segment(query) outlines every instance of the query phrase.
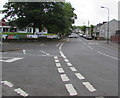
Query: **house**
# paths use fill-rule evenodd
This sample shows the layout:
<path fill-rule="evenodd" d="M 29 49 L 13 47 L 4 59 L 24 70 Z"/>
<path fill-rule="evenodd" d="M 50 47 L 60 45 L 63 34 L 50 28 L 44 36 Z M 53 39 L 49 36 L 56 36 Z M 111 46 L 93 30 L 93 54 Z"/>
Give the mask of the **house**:
<path fill-rule="evenodd" d="M 33 33 L 33 27 L 26 27 L 22 29 L 18 29 L 20 28 L 10 26 L 8 22 L 5 21 L 5 19 L 1 19 L 0 24 L 0 32 L 13 32 L 26 33 Z M 35 28 L 35 32 L 39 32 L 39 28 Z"/>
<path fill-rule="evenodd" d="M 107 38 L 108 30 L 108 22 L 104 22 L 102 23 L 96 24 L 98 25 L 94 28 L 94 32 L 95 32 L 97 37 L 104 38 L 106 39 Z M 118 30 L 118 23 L 120 22 L 115 19 L 114 19 L 110 21 L 109 22 L 109 40 L 111 36 L 115 35 L 117 30 Z"/>

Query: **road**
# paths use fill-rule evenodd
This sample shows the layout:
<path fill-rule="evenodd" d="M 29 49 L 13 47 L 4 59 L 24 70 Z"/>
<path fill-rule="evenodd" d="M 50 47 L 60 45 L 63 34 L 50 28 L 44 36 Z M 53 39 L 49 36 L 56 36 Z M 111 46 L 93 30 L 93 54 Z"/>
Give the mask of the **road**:
<path fill-rule="evenodd" d="M 98 42 L 93 40 L 87 40 L 80 37 L 78 38 L 68 38 L 67 40 L 63 41 L 52 42 L 20 43 L 11 43 L 5 44 L 7 45 L 2 44 L 4 49 L 8 44 L 10 48 L 11 47 L 18 48 L 21 50 L 15 51 L 11 51 L 3 52 L 2 57 L 0 60 L 1 63 L 2 61 L 2 79 L 1 83 L 3 87 L 3 96 L 117 96 L 118 94 L 118 52 L 116 49 L 112 48 L 102 45 Z"/>

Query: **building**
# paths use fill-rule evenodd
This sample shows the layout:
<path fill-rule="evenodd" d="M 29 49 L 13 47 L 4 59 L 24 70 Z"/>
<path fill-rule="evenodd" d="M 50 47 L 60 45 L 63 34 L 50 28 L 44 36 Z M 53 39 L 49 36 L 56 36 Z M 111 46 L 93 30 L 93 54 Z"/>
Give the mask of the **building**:
<path fill-rule="evenodd" d="M 106 39 L 107 38 L 108 30 L 108 22 L 102 22 L 104 23 L 99 23 L 94 29 L 94 31 L 97 37 L 104 38 Z M 110 38 L 110 37 L 115 35 L 116 33 L 117 30 L 118 32 L 118 24 L 120 22 L 114 19 L 110 21 L 109 22 L 109 40 Z"/>

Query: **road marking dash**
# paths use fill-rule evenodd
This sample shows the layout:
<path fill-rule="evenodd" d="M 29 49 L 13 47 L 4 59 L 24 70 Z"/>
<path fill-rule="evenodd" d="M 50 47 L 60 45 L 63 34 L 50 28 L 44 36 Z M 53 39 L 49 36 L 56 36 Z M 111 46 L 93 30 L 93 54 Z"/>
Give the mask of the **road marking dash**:
<path fill-rule="evenodd" d="M 21 95 L 22 96 L 27 97 L 29 95 L 20 88 L 18 88 L 14 90 L 16 93 Z"/>
<path fill-rule="evenodd" d="M 11 88 L 13 87 L 13 84 L 11 82 L 5 81 L 1 81 L 1 83 Z"/>
<path fill-rule="evenodd" d="M 68 75 L 67 77 L 66 74 L 62 74 L 60 75 L 62 80 L 65 81 L 69 81 Z"/>
<path fill-rule="evenodd" d="M 88 82 L 83 82 L 83 86 L 84 84 L 86 88 L 91 92 L 93 92 L 97 90 Z"/>
<path fill-rule="evenodd" d="M 56 67 L 61 67 L 61 64 L 60 63 L 56 63 Z"/>
<path fill-rule="evenodd" d="M 64 59 L 65 62 L 69 62 L 69 60 L 68 59 Z"/>
<path fill-rule="evenodd" d="M 94 49 L 90 46 L 87 46 L 92 50 Z"/>
<path fill-rule="evenodd" d="M 58 61 L 60 60 L 55 60 L 56 63 L 60 62 Z"/>
<path fill-rule="evenodd" d="M 57 55 L 56 57 L 55 55 L 54 59 L 58 59 Z"/>
<path fill-rule="evenodd" d="M 67 64 L 68 66 L 72 66 L 72 65 L 69 61 Z"/>
<path fill-rule="evenodd" d="M 73 71 L 77 71 L 76 68 L 72 67 L 69 68 Z"/>
<path fill-rule="evenodd" d="M 72 84 L 65 84 L 65 86 L 71 97 L 72 96 L 73 96 L 77 95 L 77 91 L 75 89 Z"/>
<path fill-rule="evenodd" d="M 58 68 L 58 72 L 60 73 L 64 73 L 64 72 L 63 68 Z"/>
<path fill-rule="evenodd" d="M 79 73 L 75 73 L 75 75 L 76 75 L 78 79 L 83 80 L 81 79 L 85 79 L 85 77 L 84 77 Z"/>

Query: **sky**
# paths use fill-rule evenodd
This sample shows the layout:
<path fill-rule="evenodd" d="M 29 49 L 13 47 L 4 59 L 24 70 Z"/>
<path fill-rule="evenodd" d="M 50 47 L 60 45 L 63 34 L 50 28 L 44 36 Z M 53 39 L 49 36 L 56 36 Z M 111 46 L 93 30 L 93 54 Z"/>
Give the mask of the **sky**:
<path fill-rule="evenodd" d="M 89 21 L 89 25 L 95 25 L 99 23 L 101 23 L 108 20 L 108 10 L 104 8 L 104 9 L 100 7 L 103 6 L 109 8 L 110 14 L 109 13 L 110 20 L 114 19 L 118 20 L 118 3 L 120 0 L 66 0 L 66 2 L 70 2 L 72 6 L 75 10 L 74 12 L 76 13 L 77 17 L 77 18 L 74 25 L 79 26 L 84 25 L 88 25 L 88 21 Z M 0 10 L 4 9 L 3 8 L 3 5 L 9 0 L 0 0 Z M 0 14 L 0 19 L 5 15 Z"/>

